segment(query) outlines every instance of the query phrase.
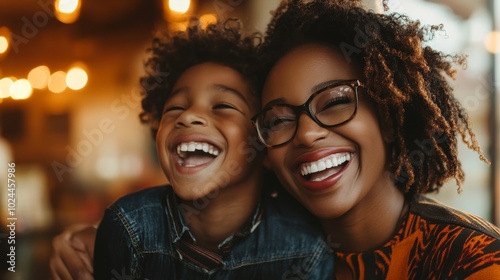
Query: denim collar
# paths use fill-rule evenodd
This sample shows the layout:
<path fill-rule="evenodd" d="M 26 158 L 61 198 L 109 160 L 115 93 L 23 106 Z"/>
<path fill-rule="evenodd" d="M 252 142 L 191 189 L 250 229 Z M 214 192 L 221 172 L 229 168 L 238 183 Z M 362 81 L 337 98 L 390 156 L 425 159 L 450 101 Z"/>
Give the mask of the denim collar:
<path fill-rule="evenodd" d="M 166 201 L 165 212 L 168 218 L 167 221 L 172 240 L 174 244 L 176 243 L 185 236 L 193 242 L 196 242 L 196 238 L 189 229 L 188 224 L 183 214 L 183 210 L 189 215 L 196 215 L 202 211 L 195 208 L 193 206 L 182 203 L 180 201 L 170 186 L 166 196 Z M 238 232 L 228 237 L 219 244 L 218 243 L 218 248 L 225 252 L 229 251 L 236 241 L 247 236 L 253 232 L 258 226 L 260 224 L 263 213 L 263 208 L 260 199 L 252 218 L 247 221 Z"/>

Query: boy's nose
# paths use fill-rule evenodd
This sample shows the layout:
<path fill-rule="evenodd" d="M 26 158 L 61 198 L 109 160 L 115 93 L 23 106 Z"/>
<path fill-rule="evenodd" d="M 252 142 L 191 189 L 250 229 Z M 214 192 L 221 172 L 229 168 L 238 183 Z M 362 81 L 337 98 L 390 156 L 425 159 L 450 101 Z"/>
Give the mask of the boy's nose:
<path fill-rule="evenodd" d="M 206 118 L 202 116 L 203 115 L 198 112 L 193 111 L 195 110 L 187 110 L 181 114 L 178 119 L 176 125 L 178 127 L 188 127 L 196 125 L 201 125 L 203 126 L 207 124 L 207 122 Z"/>
<path fill-rule="evenodd" d="M 298 146 L 304 146 L 309 147 L 313 145 L 317 141 L 326 137 L 329 132 L 327 128 L 322 127 L 314 121 L 311 117 L 306 114 L 301 114 L 299 117 L 297 130 L 293 139 L 293 143 Z"/>

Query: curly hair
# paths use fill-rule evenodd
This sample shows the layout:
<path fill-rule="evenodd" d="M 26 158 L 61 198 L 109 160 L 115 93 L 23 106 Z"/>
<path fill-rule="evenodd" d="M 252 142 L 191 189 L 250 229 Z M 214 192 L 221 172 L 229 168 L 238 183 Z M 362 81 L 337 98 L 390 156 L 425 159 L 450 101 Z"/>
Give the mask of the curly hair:
<path fill-rule="evenodd" d="M 393 175 L 397 187 L 408 196 L 418 193 L 433 192 L 439 190 L 447 179 L 455 178 L 460 193 L 464 176 L 458 156 L 457 145 L 457 132 L 461 137 L 463 142 L 471 149 L 477 152 L 482 161 L 489 163 L 480 148 L 473 132 L 466 112 L 454 95 L 447 78 L 454 78 L 456 71 L 453 65 L 465 67 L 465 57 L 457 55 L 445 55 L 424 44 L 433 37 L 435 32 L 443 30 L 443 26 L 423 26 L 418 22 L 398 13 L 382 14 L 364 9 L 358 1 L 329 0 L 325 1 L 308 0 L 291 0 L 282 2 L 275 12 L 266 32 L 260 55 L 262 80 L 267 75 L 273 66 L 282 56 L 295 47 L 310 42 L 315 42 L 337 47 L 349 62 L 353 62 L 360 66 L 364 86 L 367 94 L 377 106 L 381 121 L 390 124 L 395 133 L 394 139 L 389 148 L 390 171 Z"/>
<path fill-rule="evenodd" d="M 142 107 L 143 111 L 139 114 L 142 123 L 151 125 L 153 136 L 157 133 L 156 126 L 161 119 L 164 104 L 169 97 L 174 85 L 184 71 L 193 66 L 207 62 L 212 62 L 227 66 L 239 72 L 247 81 L 252 91 L 256 95 L 257 76 L 256 72 L 257 47 L 260 42 L 260 35 L 256 33 L 247 36 L 243 35 L 243 27 L 240 21 L 236 19 L 229 19 L 222 23 L 212 24 L 203 29 L 198 19 L 192 17 L 186 30 L 173 33 L 161 32 L 153 39 L 152 46 L 147 50 L 152 54 L 145 62 L 146 75 L 139 80 L 143 89 Z"/>

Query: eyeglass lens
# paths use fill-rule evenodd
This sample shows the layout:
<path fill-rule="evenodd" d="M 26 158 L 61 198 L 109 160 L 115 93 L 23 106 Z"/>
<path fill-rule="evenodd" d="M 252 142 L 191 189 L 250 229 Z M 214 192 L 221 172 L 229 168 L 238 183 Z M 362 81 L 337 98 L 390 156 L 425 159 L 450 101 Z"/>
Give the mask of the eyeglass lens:
<path fill-rule="evenodd" d="M 306 110 L 319 125 L 326 127 L 337 125 L 347 121 L 352 117 L 356 110 L 356 93 L 354 87 L 350 85 L 338 85 L 333 87 L 327 88 L 318 93 L 314 93 L 314 97 L 306 102 Z M 293 106 L 285 104 L 279 104 L 268 108 L 262 112 L 257 120 L 257 128 L 260 136 L 266 145 L 274 146 L 282 144 L 287 142 L 294 137 L 298 123 L 298 119 L 302 110 L 302 106 Z"/>

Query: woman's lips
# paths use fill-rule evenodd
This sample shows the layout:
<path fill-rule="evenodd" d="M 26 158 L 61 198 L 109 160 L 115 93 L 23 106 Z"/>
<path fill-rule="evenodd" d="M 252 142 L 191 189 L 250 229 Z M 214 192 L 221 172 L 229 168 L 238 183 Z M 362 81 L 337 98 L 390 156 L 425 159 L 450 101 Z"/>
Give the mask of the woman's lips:
<path fill-rule="evenodd" d="M 334 186 L 338 183 L 345 171 L 349 166 L 351 161 L 355 153 L 345 150 L 328 151 L 324 150 L 317 152 L 307 154 L 299 158 L 302 160 L 307 159 L 315 159 L 310 161 L 300 163 L 297 168 L 299 173 L 298 177 L 301 184 L 307 190 L 316 192 L 324 190 Z M 324 156 L 320 158 L 318 155 Z"/>

